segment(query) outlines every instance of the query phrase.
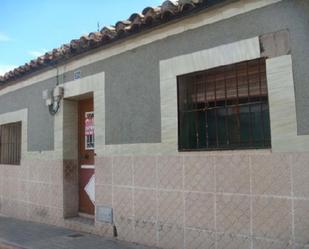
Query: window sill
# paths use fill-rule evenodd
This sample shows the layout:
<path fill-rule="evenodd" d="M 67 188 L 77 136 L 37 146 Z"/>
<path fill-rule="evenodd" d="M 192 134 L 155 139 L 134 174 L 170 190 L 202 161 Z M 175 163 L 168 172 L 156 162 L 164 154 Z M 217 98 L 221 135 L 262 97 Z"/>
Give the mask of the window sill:
<path fill-rule="evenodd" d="M 15 167 L 13 166 L 21 166 L 21 164 L 1 164 L 0 162 L 0 166 L 6 166 L 4 167 L 8 166 L 7 167 L 11 166 Z"/>
<path fill-rule="evenodd" d="M 253 155 L 258 154 L 270 154 L 272 153 L 272 149 L 270 148 L 265 148 L 261 149 L 222 149 L 204 150 L 178 150 L 179 153 L 184 154 L 192 155 L 193 154 L 199 154 L 197 155 L 204 154 L 210 155 L 225 154 L 231 154 L 236 155 L 249 154 Z"/>

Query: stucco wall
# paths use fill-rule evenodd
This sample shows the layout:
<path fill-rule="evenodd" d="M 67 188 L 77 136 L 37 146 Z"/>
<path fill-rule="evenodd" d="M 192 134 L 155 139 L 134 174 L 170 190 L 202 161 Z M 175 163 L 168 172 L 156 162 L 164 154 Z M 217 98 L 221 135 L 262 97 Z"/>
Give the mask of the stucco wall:
<path fill-rule="evenodd" d="M 22 109 L 28 109 L 28 151 L 39 151 L 54 150 L 54 118 L 50 115 L 46 106 L 42 98 L 42 91 L 45 89 L 50 89 L 56 85 L 56 79 L 55 78 L 46 80 L 39 83 L 7 94 L 0 97 L 0 114 L 8 113 Z"/>
<path fill-rule="evenodd" d="M 309 71 L 307 70 L 309 50 L 307 45 L 309 40 L 308 26 L 309 18 L 309 3 L 305 0 L 286 0 L 279 3 L 206 26 L 161 40 L 152 43 L 110 58 L 82 67 L 81 71 L 82 77 L 104 71 L 105 75 L 106 129 L 106 144 L 153 143 L 161 141 L 160 104 L 159 61 L 179 55 L 185 54 L 252 37 L 288 28 L 290 32 L 294 73 L 297 115 L 298 135 L 309 134 Z M 48 88 L 48 81 L 52 85 L 56 84 L 55 78 L 50 80 L 0 97 L 0 113 L 2 113 L 27 107 L 29 108 L 29 128 L 28 150 L 53 150 L 53 119 L 48 113 L 41 96 L 42 90 Z M 58 77 L 65 82 L 72 80 L 73 72 L 69 71 Z"/>
<path fill-rule="evenodd" d="M 309 39 L 308 24 L 309 3 L 304 1 L 285 1 L 280 3 L 233 18 L 165 39 L 98 63 L 95 67 L 88 66 L 81 69 L 83 74 L 90 74 L 98 70 L 104 70 L 106 74 L 106 144 L 140 143 L 155 142 L 160 141 L 160 123 L 159 82 L 158 61 L 179 55 L 193 52 L 240 40 L 283 29 L 289 29 L 291 36 L 292 56 L 295 70 L 294 74 L 295 80 L 297 113 L 299 134 L 309 134 L 309 105 L 307 100 L 309 96 L 309 80 L 307 66 L 309 51 L 306 45 Z"/>

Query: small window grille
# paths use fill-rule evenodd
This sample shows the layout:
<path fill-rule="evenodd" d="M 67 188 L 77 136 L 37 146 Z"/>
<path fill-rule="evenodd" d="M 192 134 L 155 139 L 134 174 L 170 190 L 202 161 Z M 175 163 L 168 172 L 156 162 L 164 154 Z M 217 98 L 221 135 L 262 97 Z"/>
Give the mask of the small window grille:
<path fill-rule="evenodd" d="M 0 125 L 0 164 L 5 164 L 18 165 L 20 164 L 21 154 L 21 122 L 15 122 L 17 123 L 12 123 L 8 124 Z"/>

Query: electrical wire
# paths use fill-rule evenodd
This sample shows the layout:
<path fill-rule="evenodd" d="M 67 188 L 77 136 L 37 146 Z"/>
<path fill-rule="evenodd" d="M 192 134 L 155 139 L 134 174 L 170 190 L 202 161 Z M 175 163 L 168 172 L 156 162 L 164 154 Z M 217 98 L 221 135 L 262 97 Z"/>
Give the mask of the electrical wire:
<path fill-rule="evenodd" d="M 57 114 L 60 108 L 61 97 L 57 97 L 56 101 L 55 100 L 53 95 L 52 98 L 52 103 L 47 107 L 49 107 L 49 111 L 50 115 L 54 116 L 55 115 Z M 59 84 L 59 69 L 57 65 L 57 62 L 53 62 L 55 63 L 51 64 L 52 67 L 56 68 L 57 73 L 56 78 L 56 86 L 60 85 Z M 56 102 L 56 106 L 55 103 L 55 101 Z M 54 64 L 56 65 L 53 65 Z"/>

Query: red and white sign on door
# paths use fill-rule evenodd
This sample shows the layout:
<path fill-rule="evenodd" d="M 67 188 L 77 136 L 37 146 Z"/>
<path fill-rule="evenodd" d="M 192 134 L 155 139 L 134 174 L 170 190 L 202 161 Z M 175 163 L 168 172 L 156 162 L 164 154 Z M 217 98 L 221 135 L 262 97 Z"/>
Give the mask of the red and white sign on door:
<path fill-rule="evenodd" d="M 95 142 L 94 125 L 94 112 L 85 112 L 85 149 L 88 150 L 94 150 L 95 146 Z"/>

